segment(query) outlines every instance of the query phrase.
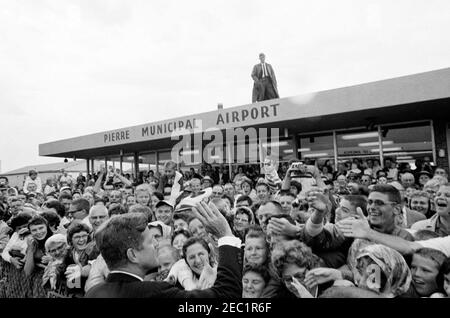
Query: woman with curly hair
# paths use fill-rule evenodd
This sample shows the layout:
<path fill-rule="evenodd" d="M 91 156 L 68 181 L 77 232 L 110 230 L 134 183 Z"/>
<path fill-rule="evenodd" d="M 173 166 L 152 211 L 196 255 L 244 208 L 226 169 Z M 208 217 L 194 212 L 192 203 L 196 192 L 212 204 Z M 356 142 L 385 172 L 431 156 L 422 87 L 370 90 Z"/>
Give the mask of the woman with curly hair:
<path fill-rule="evenodd" d="M 307 293 L 299 293 L 298 288 L 295 288 L 293 284 L 297 282 L 303 285 L 306 274 L 311 270 L 324 264 L 323 260 L 313 253 L 310 247 L 299 241 L 295 240 L 289 241 L 281 241 L 273 247 L 271 258 L 271 263 L 286 288 L 297 297 L 307 297 Z M 314 288 L 311 290 L 307 291 L 315 296 L 316 296 L 318 291 Z"/>
<path fill-rule="evenodd" d="M 274 246 L 271 255 L 271 265 L 274 269 L 281 283 L 282 288 L 279 291 L 277 296 L 307 298 L 316 297 L 318 293 L 318 289 L 317 286 L 311 289 L 304 288 L 304 282 L 306 274 L 311 270 L 324 264 L 322 259 L 312 253 L 312 250 L 302 242 L 295 240 L 290 241 L 281 241 Z"/>
<path fill-rule="evenodd" d="M 99 253 L 95 246 L 95 242 L 90 240 L 90 230 L 88 226 L 80 221 L 76 220 L 72 222 L 67 231 L 67 241 L 70 247 L 64 261 L 65 267 L 65 271 L 63 273 L 67 282 L 67 286 L 70 294 L 74 297 L 82 297 L 84 294 L 84 286 L 89 274 L 91 267 L 90 262 L 96 259 Z"/>

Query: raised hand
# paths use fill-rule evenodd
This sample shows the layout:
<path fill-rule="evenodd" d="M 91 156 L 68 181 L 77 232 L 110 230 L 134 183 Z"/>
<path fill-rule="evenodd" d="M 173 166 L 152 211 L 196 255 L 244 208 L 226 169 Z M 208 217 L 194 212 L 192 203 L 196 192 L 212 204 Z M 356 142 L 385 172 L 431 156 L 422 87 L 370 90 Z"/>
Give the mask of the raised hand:
<path fill-rule="evenodd" d="M 319 212 L 323 213 L 328 212 L 331 208 L 331 203 L 327 196 L 322 193 L 318 192 L 311 192 L 307 199 L 308 202 L 310 207 L 315 209 Z"/>
<path fill-rule="evenodd" d="M 367 219 L 365 218 L 358 218 L 360 219 L 352 218 L 348 218 L 336 223 L 337 228 L 342 232 L 344 236 L 348 237 L 359 238 L 363 238 L 363 239 L 367 238 L 370 230 L 370 226 Z"/>
<path fill-rule="evenodd" d="M 207 263 L 205 263 L 205 264 L 199 279 L 200 289 L 207 289 L 213 286 L 217 276 L 217 271 L 213 268 Z"/>
<path fill-rule="evenodd" d="M 10 261 L 12 265 L 14 265 L 18 270 L 22 269 L 24 264 L 23 261 L 22 261 L 15 257 L 11 257 Z"/>
<path fill-rule="evenodd" d="M 233 236 L 231 229 L 227 221 L 214 204 L 208 204 L 202 201 L 196 204 L 196 206 L 192 208 L 193 214 L 201 221 L 208 231 L 210 233 L 218 238 L 226 236 Z"/>
<path fill-rule="evenodd" d="M 267 227 L 267 231 L 269 231 L 274 234 L 279 235 L 285 235 L 291 237 L 296 237 L 298 230 L 298 228 L 287 220 L 282 218 L 271 218 L 269 222 Z"/>
<path fill-rule="evenodd" d="M 318 268 L 315 268 L 311 270 L 306 274 L 305 279 L 305 284 L 308 288 L 312 288 L 318 285 L 331 281 L 342 280 L 342 275 L 340 271 L 336 269 L 332 268 L 329 268 L 322 267 Z"/>
<path fill-rule="evenodd" d="M 294 276 L 291 285 L 297 290 L 299 298 L 314 298 L 314 296 L 298 281 Z"/>

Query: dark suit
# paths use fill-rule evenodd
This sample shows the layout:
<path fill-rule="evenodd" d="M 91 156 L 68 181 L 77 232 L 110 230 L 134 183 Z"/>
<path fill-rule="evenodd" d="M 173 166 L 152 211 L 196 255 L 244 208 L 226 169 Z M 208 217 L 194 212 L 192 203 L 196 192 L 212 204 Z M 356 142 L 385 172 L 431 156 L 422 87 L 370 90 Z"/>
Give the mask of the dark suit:
<path fill-rule="evenodd" d="M 217 175 L 217 183 L 220 183 L 220 179 L 222 182 L 221 184 L 223 185 L 230 182 L 229 174 L 224 172 L 224 174 L 223 172 L 221 177 L 219 172 Z"/>
<path fill-rule="evenodd" d="M 252 95 L 252 103 L 259 101 L 274 99 L 279 97 L 277 86 L 277 81 L 273 69 L 271 65 L 267 63 L 265 63 L 268 75 L 267 77 L 263 78 L 263 71 L 262 64 L 261 63 L 254 65 L 251 76 L 255 82 L 254 81 L 254 85 Z"/>
<path fill-rule="evenodd" d="M 219 248 L 219 262 L 216 280 L 213 287 L 203 290 L 185 291 L 173 286 L 166 282 L 154 282 L 146 281 L 142 282 L 130 275 L 119 273 L 113 273 L 108 276 L 106 282 L 100 284 L 89 290 L 85 297 L 90 298 L 240 298 L 242 295 L 242 257 L 240 248 L 224 245 Z"/>

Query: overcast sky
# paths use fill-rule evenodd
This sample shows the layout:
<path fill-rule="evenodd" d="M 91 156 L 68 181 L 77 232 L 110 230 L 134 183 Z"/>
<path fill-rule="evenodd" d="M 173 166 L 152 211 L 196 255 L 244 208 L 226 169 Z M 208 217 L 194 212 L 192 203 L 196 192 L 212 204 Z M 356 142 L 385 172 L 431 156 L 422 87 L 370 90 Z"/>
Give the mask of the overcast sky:
<path fill-rule="evenodd" d="M 2 124 L 0 147 L 1 172 L 34 164 L 61 162 L 62 158 L 38 157 L 38 144 L 46 142 L 212 110 L 221 102 L 226 108 L 251 103 L 252 80 L 250 74 L 260 52 L 266 52 L 266 61 L 273 66 L 277 77 L 280 96 L 284 97 L 450 67 L 450 0 L 327 1 L 205 0 L 122 0 L 52 0 L 0 0 L 0 116 Z"/>

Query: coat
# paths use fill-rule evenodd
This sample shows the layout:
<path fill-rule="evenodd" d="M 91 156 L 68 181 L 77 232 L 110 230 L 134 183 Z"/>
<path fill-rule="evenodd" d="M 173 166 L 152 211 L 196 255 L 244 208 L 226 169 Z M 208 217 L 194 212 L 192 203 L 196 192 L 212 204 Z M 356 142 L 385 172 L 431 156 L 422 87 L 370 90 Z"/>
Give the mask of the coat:
<path fill-rule="evenodd" d="M 198 290 L 188 291 L 182 290 L 166 282 L 141 281 L 137 278 L 123 273 L 113 273 L 109 274 L 105 282 L 91 288 L 85 296 L 87 298 L 240 298 L 242 294 L 242 282 L 241 284 L 242 275 L 241 271 L 242 265 L 241 249 L 226 245 L 220 247 L 219 246 L 220 260 L 218 267 L 217 278 L 213 287 L 203 290 Z"/>
<path fill-rule="evenodd" d="M 259 64 L 254 65 L 251 76 L 255 82 L 254 84 L 253 95 L 252 99 L 254 103 L 256 101 L 256 97 L 255 92 L 256 94 L 256 88 L 258 80 L 262 78 L 263 70 L 262 72 L 262 67 L 261 63 L 257 63 Z M 275 74 L 273 69 L 271 65 L 267 63 L 264 64 L 266 64 L 266 68 L 274 90 L 278 98 L 280 96 L 279 95 L 277 87 L 277 82 Z"/>

